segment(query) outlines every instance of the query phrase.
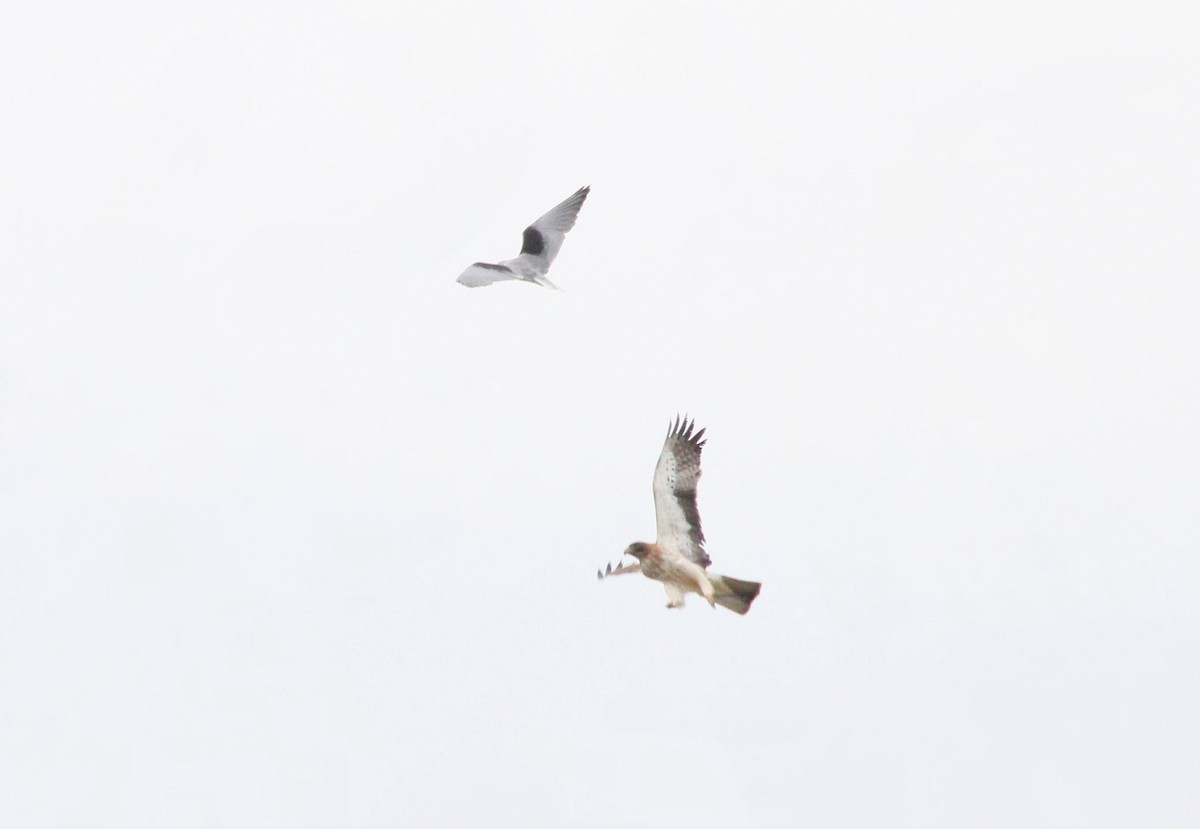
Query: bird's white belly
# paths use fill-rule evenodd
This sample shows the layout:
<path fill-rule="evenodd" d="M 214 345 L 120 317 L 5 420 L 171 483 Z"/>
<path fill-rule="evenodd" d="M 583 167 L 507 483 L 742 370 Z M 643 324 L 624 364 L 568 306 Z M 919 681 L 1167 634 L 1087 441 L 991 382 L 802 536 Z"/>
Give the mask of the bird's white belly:
<path fill-rule="evenodd" d="M 538 268 L 536 263 L 532 262 L 527 257 L 520 257 L 510 260 L 506 260 L 500 263 L 509 269 L 520 278 L 528 281 L 532 281 L 538 276 L 545 275 L 547 268 Z"/>

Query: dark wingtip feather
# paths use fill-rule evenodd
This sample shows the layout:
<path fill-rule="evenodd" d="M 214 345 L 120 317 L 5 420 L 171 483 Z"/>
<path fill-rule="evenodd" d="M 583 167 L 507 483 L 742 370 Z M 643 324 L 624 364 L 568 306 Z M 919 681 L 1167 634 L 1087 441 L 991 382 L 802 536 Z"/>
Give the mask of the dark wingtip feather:
<path fill-rule="evenodd" d="M 677 414 L 675 421 L 669 421 L 668 437 L 674 437 L 686 442 L 690 443 L 698 448 L 702 447 L 706 441 L 702 439 L 707 427 L 695 431 L 695 419 L 685 414 L 681 416 Z"/>

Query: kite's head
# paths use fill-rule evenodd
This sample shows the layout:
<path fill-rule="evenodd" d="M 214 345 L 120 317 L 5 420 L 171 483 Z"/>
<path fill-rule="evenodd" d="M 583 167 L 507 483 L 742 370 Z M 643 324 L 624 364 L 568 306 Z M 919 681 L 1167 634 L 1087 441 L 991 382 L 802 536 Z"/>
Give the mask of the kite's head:
<path fill-rule="evenodd" d="M 649 545 L 642 542 L 635 542 L 627 547 L 623 554 L 635 557 L 639 562 L 644 558 L 648 551 Z"/>

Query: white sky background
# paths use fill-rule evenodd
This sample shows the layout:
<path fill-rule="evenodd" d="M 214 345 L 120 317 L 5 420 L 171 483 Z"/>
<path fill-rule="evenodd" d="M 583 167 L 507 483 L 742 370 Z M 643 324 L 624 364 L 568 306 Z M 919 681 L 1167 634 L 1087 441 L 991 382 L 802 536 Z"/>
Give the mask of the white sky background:
<path fill-rule="evenodd" d="M 1200 161 L 1200 14 L 1188 4 L 652 4 L 627 15 L 561 2 L 496 4 L 249 3 L 28 5 L 0 19 L 0 779 L 0 815 L 9 826 L 338 826 L 655 827 L 1196 825 L 1200 732 L 1200 564 Z M 650 478 L 669 417 L 688 411 L 710 430 L 700 502 L 715 570 L 766 584 L 746 618 L 693 601 L 668 613 L 662 588 L 636 576 L 597 585 L 594 570 L 654 533 Z M 561 294 L 517 283 L 467 291 L 453 281 L 466 264 L 514 256 L 523 226 L 585 183 L 594 190 L 551 273 Z"/>

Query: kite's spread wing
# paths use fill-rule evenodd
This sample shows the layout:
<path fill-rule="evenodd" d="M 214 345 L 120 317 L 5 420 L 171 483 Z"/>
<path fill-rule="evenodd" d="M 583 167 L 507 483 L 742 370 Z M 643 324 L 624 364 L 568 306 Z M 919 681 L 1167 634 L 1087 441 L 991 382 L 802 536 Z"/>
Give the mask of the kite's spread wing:
<path fill-rule="evenodd" d="M 473 264 L 458 277 L 457 281 L 468 287 L 474 287 L 485 286 L 501 280 L 510 280 L 519 278 L 511 269 L 504 265 L 477 262 Z"/>

